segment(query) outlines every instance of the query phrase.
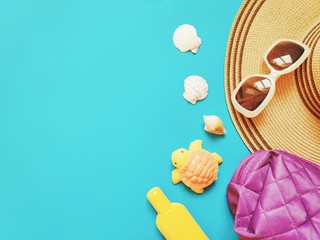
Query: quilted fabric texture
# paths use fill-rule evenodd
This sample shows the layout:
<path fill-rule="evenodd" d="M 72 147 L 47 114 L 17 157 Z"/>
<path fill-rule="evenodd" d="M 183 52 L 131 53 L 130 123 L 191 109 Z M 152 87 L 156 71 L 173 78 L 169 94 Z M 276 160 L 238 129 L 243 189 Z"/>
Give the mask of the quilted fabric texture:
<path fill-rule="evenodd" d="M 260 150 L 250 155 L 245 159 L 241 163 L 234 174 L 227 188 L 227 197 L 230 208 L 235 217 L 235 223 L 234 228 L 241 239 L 288 240 L 316 240 L 320 239 L 320 195 L 319 191 L 320 181 L 320 166 L 302 158 L 286 152 L 277 150 L 271 151 Z"/>

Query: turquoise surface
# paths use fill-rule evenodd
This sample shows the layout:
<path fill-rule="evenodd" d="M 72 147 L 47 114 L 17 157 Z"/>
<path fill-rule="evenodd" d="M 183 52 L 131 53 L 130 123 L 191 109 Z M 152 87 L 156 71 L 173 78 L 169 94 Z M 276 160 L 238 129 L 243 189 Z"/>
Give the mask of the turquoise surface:
<path fill-rule="evenodd" d="M 229 116 L 224 95 L 224 58 L 230 28 L 242 1 L 144 0 L 89 0 L 12 0 L 0 2 L 0 196 L 0 240 L 41 240 L 164 239 L 155 226 L 156 214 L 146 198 L 147 193 L 153 186 L 159 186 L 171 200 L 183 203 L 212 240 L 238 239 L 233 230 L 233 219 L 226 202 L 226 186 L 238 164 L 249 152 L 238 135 Z M 171 184 L 171 152 L 180 147 L 187 147 L 194 139 L 203 139 L 205 149 L 218 152 L 225 159 L 219 171 L 219 180 L 202 195 L 195 194 L 182 184 L 175 185 Z M 179 52 L 172 43 L 172 35 L 178 25 L 188 23 L 195 25 L 203 43 L 197 54 Z M 193 74 L 202 75 L 209 83 L 209 96 L 204 100 L 192 106 L 182 98 L 184 78 Z M 204 132 L 202 115 L 216 114 L 223 119 L 227 132 L 226 136 L 214 136 Z"/>

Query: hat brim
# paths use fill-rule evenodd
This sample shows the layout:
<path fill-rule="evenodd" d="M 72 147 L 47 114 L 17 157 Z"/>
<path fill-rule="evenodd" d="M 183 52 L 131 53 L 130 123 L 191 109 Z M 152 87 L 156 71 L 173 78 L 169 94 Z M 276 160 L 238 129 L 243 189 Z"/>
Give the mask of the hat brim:
<path fill-rule="evenodd" d="M 233 122 L 239 134 L 250 151 L 278 149 L 290 152 L 320 164 L 320 40 L 320 5 L 318 0 L 303 0 L 297 1 L 287 0 L 283 1 L 273 0 L 246 0 L 242 5 L 235 19 L 230 34 L 227 48 L 225 64 L 225 91 L 228 108 Z M 295 71 L 280 77 L 276 84 L 275 95 L 266 108 L 257 116 L 253 118 L 246 118 L 235 110 L 231 102 L 231 94 L 243 77 L 253 74 L 268 74 L 269 70 L 263 59 L 264 53 L 276 40 L 282 38 L 293 39 L 303 42 L 310 47 L 311 53 L 305 62 Z"/>

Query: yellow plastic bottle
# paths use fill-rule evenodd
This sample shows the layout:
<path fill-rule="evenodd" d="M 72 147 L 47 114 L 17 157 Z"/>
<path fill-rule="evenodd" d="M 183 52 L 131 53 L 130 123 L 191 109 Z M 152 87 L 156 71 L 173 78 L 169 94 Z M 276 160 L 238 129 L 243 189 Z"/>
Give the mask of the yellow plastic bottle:
<path fill-rule="evenodd" d="M 207 240 L 209 239 L 194 219 L 186 208 L 186 207 L 179 203 L 171 203 L 159 187 L 155 187 L 148 192 L 147 197 L 150 202 L 157 212 L 158 214 L 156 219 L 156 223 L 157 227 L 164 237 L 168 240 Z"/>

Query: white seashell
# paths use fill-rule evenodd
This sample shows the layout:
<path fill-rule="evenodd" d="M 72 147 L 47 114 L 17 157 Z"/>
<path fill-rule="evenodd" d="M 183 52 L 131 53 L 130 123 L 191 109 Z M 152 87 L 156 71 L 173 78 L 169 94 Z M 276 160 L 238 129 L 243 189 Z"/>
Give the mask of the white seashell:
<path fill-rule="evenodd" d="M 187 77 L 184 81 L 184 92 L 183 97 L 188 101 L 193 104 L 195 104 L 197 100 L 202 100 L 207 97 L 208 93 L 208 85 L 206 81 L 206 80 L 201 77 L 196 75 L 194 75 Z"/>
<path fill-rule="evenodd" d="M 226 131 L 223 125 L 222 120 L 217 116 L 213 115 L 211 116 L 203 116 L 205 125 L 204 130 L 210 133 L 219 134 L 217 135 L 222 135 L 226 133 Z"/>
<path fill-rule="evenodd" d="M 191 50 L 194 53 L 196 53 L 201 44 L 201 39 L 197 35 L 196 29 L 191 25 L 187 24 L 183 24 L 176 29 L 173 36 L 173 40 L 175 47 L 179 49 L 182 52 L 186 52 Z"/>

